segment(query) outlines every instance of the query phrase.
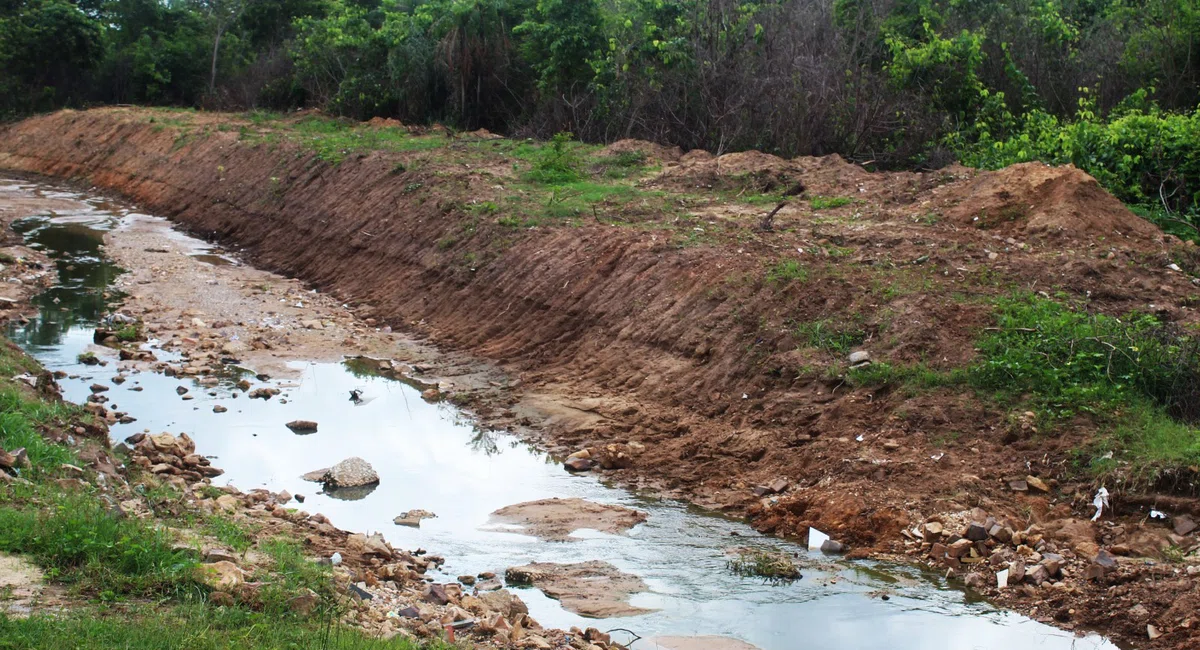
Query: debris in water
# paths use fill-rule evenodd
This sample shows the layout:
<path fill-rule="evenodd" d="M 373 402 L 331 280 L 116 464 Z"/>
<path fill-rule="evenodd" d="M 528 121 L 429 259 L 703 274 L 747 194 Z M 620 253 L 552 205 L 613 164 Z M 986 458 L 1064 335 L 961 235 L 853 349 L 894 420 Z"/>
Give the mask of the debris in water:
<path fill-rule="evenodd" d="M 831 540 L 829 536 L 815 528 L 811 527 L 809 529 L 808 542 L 808 548 L 810 551 L 815 550 L 820 550 L 825 541 Z"/>

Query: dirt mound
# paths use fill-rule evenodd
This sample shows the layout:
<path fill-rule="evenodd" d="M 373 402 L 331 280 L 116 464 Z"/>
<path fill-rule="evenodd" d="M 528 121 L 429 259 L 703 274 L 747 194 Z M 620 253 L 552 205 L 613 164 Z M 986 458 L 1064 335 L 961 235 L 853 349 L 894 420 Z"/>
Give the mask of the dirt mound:
<path fill-rule="evenodd" d="M 552 498 L 507 506 L 492 513 L 493 521 L 517 524 L 524 526 L 519 532 L 533 535 L 546 540 L 562 541 L 568 539 L 573 531 L 584 529 L 590 529 L 613 534 L 622 533 L 646 519 L 646 513 L 620 506 L 599 504 L 576 498 Z"/>
<path fill-rule="evenodd" d="M 610 563 L 599 561 L 589 561 L 575 564 L 535 563 L 507 569 L 505 578 L 509 585 L 531 585 L 539 589 L 549 597 L 560 601 L 565 609 L 585 617 L 594 618 L 608 618 L 638 615 L 653 611 L 630 605 L 627 601 L 630 596 L 647 590 L 645 583 L 639 577 L 623 573 Z"/>
<path fill-rule="evenodd" d="M 375 128 L 404 128 L 404 124 L 398 120 L 393 118 L 385 118 L 376 116 L 366 122 L 367 126 Z"/>
<path fill-rule="evenodd" d="M 614 157 L 622 154 L 639 153 L 644 154 L 648 162 L 658 163 L 678 161 L 684 154 L 678 146 L 670 147 L 643 140 L 633 139 L 624 139 L 615 142 L 605 147 L 598 152 L 599 157 Z"/>
<path fill-rule="evenodd" d="M 483 140 L 488 140 L 503 139 L 504 136 L 491 132 L 483 127 L 474 131 L 469 132 L 464 135 Z"/>
<path fill-rule="evenodd" d="M 860 166 L 848 162 L 836 153 L 821 157 L 801 157 L 792 161 L 803 171 L 805 184 L 811 193 L 816 195 L 831 196 L 851 195 L 870 181 L 874 175 Z"/>
<path fill-rule="evenodd" d="M 745 190 L 766 193 L 774 192 L 783 193 L 799 186 L 804 170 L 797 162 L 756 151 L 748 151 L 715 156 L 691 153 L 681 158 L 678 164 L 668 166 L 662 173 L 647 183 L 652 186 L 689 190 L 698 189 L 707 189 L 741 191 Z"/>
<path fill-rule="evenodd" d="M 960 224 L 1007 234 L 1077 238 L 1114 237 L 1146 239 L 1161 237 L 1161 232 L 1153 225 L 1130 212 L 1121 202 L 1102 188 L 1094 178 L 1073 166 L 1053 167 L 1040 163 L 1032 162 L 1015 165 L 1001 170 L 981 173 L 960 191 L 953 192 L 958 203 L 944 212 L 947 218 Z"/>

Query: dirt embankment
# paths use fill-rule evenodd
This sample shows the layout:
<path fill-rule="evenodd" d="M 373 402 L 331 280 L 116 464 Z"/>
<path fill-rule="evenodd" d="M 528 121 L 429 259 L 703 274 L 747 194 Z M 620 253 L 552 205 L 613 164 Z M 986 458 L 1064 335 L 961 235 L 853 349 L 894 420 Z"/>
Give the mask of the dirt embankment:
<path fill-rule="evenodd" d="M 630 215 L 626 225 L 580 219 L 571 227 L 513 228 L 473 207 L 500 199 L 512 179 L 513 159 L 455 147 L 349 156 L 334 166 L 296 143 L 241 139 L 236 127 L 189 138 L 133 109 L 59 113 L 18 123 L 0 134 L 0 167 L 76 179 L 114 190 L 194 231 L 239 247 L 258 265 L 304 279 L 353 306 L 358 314 L 428 335 L 435 342 L 495 360 L 514 374 L 510 401 L 468 405 L 497 426 L 544 425 L 547 446 L 563 451 L 615 443 L 631 453 L 610 468 L 624 478 L 710 506 L 756 513 L 761 528 L 795 536 L 814 525 L 861 548 L 903 550 L 902 533 L 933 516 L 979 509 L 1014 528 L 1089 515 L 1090 485 L 1058 484 L 1073 453 L 1094 430 L 1084 421 L 1056 438 L 1032 438 L 1035 426 L 963 392 L 850 389 L 844 381 L 845 348 L 867 350 L 876 361 L 960 368 L 974 356 L 973 342 L 992 317 L 986 298 L 1019 289 L 1085 296 L 1100 311 L 1152 310 L 1167 320 L 1194 323 L 1192 278 L 1168 266 L 1186 248 L 1128 212 L 1079 171 L 1029 164 L 987 174 L 959 168 L 927 173 L 872 174 L 834 157 L 788 161 L 753 153 L 719 156 L 651 150 L 663 171 L 643 184 L 688 205 L 688 217 Z M 771 233 L 756 229 L 767 208 L 730 199 L 691 204 L 696 189 L 802 191 L 813 200 L 793 200 L 778 213 Z M 1161 607 L 1147 617 L 1168 631 L 1156 647 L 1189 642 L 1191 626 Z M 1011 492 L 1010 480 L 1031 475 L 1048 480 L 1054 493 Z M 1118 609 L 1082 615 L 1053 613 L 1057 623 L 1095 625 Z M 1142 529 L 1133 523 L 1098 541 L 1119 546 Z M 1036 587 L 1012 607 L 1035 612 L 1043 597 Z M 1136 598 L 1137 576 L 1129 572 L 1123 598 Z M 237 117 L 203 116 L 210 124 L 236 123 Z M 759 485 L 783 485 L 783 495 L 754 490 Z M 1103 595 L 1104 584 L 1071 586 Z M 1179 592 L 1197 598 L 1194 581 Z"/>

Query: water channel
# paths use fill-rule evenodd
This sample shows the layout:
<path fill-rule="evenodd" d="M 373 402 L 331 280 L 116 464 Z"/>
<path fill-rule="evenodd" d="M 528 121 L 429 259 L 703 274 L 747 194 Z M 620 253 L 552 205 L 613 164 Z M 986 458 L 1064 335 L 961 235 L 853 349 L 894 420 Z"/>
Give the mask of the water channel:
<path fill-rule="evenodd" d="M 235 376 L 218 387 L 202 388 L 190 381 L 142 371 L 108 393 L 115 404 L 138 421 L 111 427 L 114 442 L 141 430 L 187 432 L 225 474 L 213 482 L 307 495 L 304 510 L 326 514 L 337 527 L 358 532 L 381 532 L 396 547 L 425 549 L 448 558 L 440 580 L 532 562 L 606 561 L 645 580 L 650 591 L 634 596 L 631 604 L 656 610 L 644 615 L 596 621 L 573 615 L 535 589 L 517 589 L 539 623 L 553 627 L 627 628 L 641 635 L 722 635 L 743 640 L 763 649 L 920 650 L 1114 649 L 1118 647 L 1096 635 L 1075 635 L 996 608 L 946 584 L 942 578 L 907 566 L 841 561 L 759 534 L 742 523 L 678 503 L 608 487 L 595 476 L 567 474 L 555 461 L 511 436 L 481 431 L 449 404 L 424 402 L 417 390 L 403 383 L 360 372 L 354 363 L 310 363 L 296 366 L 301 377 L 278 382 L 284 400 L 233 399 Z M 121 272 L 103 256 L 104 236 L 120 237 L 121 229 L 140 219 L 170 228 L 167 222 L 105 198 L 62 189 L 48 183 L 0 178 L 0 203 L 16 198 L 75 201 L 78 209 L 46 211 L 14 223 L 14 229 L 56 261 L 59 283 L 36 299 L 41 315 L 8 334 L 46 367 L 72 376 L 61 381 L 66 399 L 83 403 L 93 382 L 110 385 L 118 365 L 83 366 L 76 356 L 92 348 L 92 328 L 119 300 L 111 285 Z M 650 517 L 624 536 L 580 530 L 570 542 L 548 542 L 488 526 L 489 513 L 505 505 L 554 496 L 580 498 L 642 509 Z M 761 579 L 738 577 L 726 569 L 726 550 L 734 545 L 773 548 L 798 553 L 805 577 L 789 584 L 765 584 Z M 366 458 L 382 477 L 378 488 L 356 499 L 336 498 L 301 480 L 301 474 L 351 456 Z M 237 264 L 236 259 L 197 240 L 188 240 L 204 264 Z M 420 508 L 439 515 L 415 528 L 395 526 L 391 520 L 401 512 Z M 318 433 L 298 436 L 283 425 L 299 418 L 321 422 Z M 175 393 L 180 384 L 188 385 L 197 399 L 182 402 Z M 346 399 L 350 389 L 363 391 L 359 405 Z M 216 402 L 228 407 L 228 413 L 213 413 Z M 161 360 L 171 359 L 169 352 L 153 349 Z"/>

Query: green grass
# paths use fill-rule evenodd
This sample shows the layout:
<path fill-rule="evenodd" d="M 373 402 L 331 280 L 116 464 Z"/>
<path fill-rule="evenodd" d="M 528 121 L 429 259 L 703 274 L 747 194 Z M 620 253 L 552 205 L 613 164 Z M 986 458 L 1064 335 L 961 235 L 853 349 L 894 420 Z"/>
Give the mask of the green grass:
<path fill-rule="evenodd" d="M 76 586 L 80 592 L 108 600 L 129 596 L 168 596 L 179 597 L 204 593 L 193 577 L 194 562 L 186 551 L 173 549 L 170 535 L 165 529 L 143 520 L 114 516 L 99 498 L 83 493 L 64 493 L 47 483 L 47 489 L 31 489 L 22 485 L 6 488 L 0 499 L 0 550 L 28 555 L 44 570 L 49 578 Z"/>
<path fill-rule="evenodd" d="M 454 647 L 437 641 L 424 645 L 398 637 L 389 641 L 371 638 L 356 630 L 319 620 L 301 621 L 281 621 L 269 613 L 250 612 L 240 608 L 218 608 L 200 605 L 188 605 L 159 610 L 141 607 L 76 612 L 52 616 L 37 615 L 26 619 L 11 619 L 0 613 L 0 650 L 75 650 L 113 648 L 132 650 L 314 650 L 450 650 Z"/>
<path fill-rule="evenodd" d="M 845 326 L 828 319 L 822 319 L 814 321 L 801 323 L 793 328 L 793 333 L 805 347 L 815 348 L 836 354 L 843 355 L 847 354 L 855 347 L 862 344 L 865 340 L 867 335 L 866 331 L 854 326 Z"/>
<path fill-rule="evenodd" d="M 817 196 L 811 198 L 809 201 L 810 208 L 815 211 L 838 208 L 852 203 L 852 199 L 845 197 L 827 197 Z"/>
<path fill-rule="evenodd" d="M 806 282 L 808 278 L 808 270 L 799 262 L 795 260 L 783 260 L 767 268 L 766 279 L 769 283 L 780 285 L 786 285 L 792 282 Z"/>
<path fill-rule="evenodd" d="M 230 519 L 222 515 L 212 515 L 205 519 L 201 528 L 201 532 L 213 537 L 237 553 L 244 554 L 254 543 L 254 531 L 248 526 Z"/>

